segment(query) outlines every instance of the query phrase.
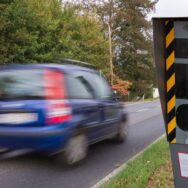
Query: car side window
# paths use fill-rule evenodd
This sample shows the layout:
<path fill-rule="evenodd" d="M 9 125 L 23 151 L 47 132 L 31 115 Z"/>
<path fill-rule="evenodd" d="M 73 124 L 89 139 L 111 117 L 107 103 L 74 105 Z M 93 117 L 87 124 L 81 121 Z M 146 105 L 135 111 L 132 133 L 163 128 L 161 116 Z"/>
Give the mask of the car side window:
<path fill-rule="evenodd" d="M 90 84 L 83 75 L 79 75 L 81 76 L 77 76 L 77 79 L 79 79 L 85 87 L 86 88 L 88 92 L 92 93 L 92 95 L 94 95 L 94 91 L 91 85 Z"/>
<path fill-rule="evenodd" d="M 68 94 L 68 98 L 73 99 L 90 99 L 94 98 L 92 92 L 91 93 L 91 88 L 89 87 L 87 82 L 83 77 L 79 76 L 67 75 L 65 79 L 66 81 L 67 88 Z"/>
<path fill-rule="evenodd" d="M 112 91 L 106 80 L 105 80 L 103 76 L 95 74 L 93 76 L 93 81 L 94 81 L 96 86 L 94 87 L 96 88 L 95 91 L 97 95 L 98 98 L 101 99 L 111 99 L 112 97 Z"/>

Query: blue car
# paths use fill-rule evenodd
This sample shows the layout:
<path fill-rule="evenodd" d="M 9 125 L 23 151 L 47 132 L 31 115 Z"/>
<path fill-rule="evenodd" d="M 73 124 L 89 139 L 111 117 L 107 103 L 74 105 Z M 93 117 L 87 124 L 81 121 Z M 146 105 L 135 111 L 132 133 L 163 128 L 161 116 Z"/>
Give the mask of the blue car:
<path fill-rule="evenodd" d="M 23 65 L 10 65 L 1 67 L 0 72 L 0 148 L 5 148 L 11 151 L 22 151 L 38 152 L 50 155 L 57 155 L 58 158 L 70 165 L 78 163 L 86 157 L 90 145 L 103 140 L 111 138 L 121 143 L 125 140 L 127 133 L 127 115 L 123 105 L 118 102 L 106 80 L 98 71 L 84 64 L 75 65 L 75 61 L 71 60 L 67 60 L 68 64 L 45 64 Z"/>

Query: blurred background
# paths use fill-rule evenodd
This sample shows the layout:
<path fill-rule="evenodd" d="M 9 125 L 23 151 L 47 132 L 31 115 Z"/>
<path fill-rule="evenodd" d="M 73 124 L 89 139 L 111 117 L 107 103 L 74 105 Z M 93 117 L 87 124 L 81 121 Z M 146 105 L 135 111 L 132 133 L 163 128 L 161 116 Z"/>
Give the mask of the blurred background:
<path fill-rule="evenodd" d="M 0 64 L 3 65 L 9 63 L 36 63 L 53 62 L 58 59 L 65 58 L 71 58 L 83 61 L 88 62 L 94 65 L 105 74 L 113 89 L 118 91 L 124 101 L 140 100 L 145 98 L 150 99 L 156 96 L 156 82 L 155 78 L 152 48 L 152 35 L 151 22 L 149 18 L 154 8 L 156 1 L 142 0 L 137 1 L 127 0 L 113 1 L 115 0 L 80 0 L 78 1 L 70 0 L 3 0 L 0 3 Z"/>

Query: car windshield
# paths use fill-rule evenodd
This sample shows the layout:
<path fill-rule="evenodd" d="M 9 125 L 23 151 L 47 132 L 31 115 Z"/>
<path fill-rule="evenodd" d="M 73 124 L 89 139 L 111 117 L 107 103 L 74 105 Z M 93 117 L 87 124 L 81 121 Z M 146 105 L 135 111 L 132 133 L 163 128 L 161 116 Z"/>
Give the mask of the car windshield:
<path fill-rule="evenodd" d="M 2 71 L 0 74 L 0 100 L 18 100 L 33 99 L 43 99 L 44 97 L 43 75 L 41 70 L 10 70 L 6 71 Z"/>

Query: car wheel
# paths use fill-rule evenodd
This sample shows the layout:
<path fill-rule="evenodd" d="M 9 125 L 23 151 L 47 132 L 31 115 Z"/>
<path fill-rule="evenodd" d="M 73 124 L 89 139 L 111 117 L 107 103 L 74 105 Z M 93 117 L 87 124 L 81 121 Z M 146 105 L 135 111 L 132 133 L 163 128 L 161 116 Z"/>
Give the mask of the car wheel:
<path fill-rule="evenodd" d="M 118 143 L 122 143 L 126 140 L 128 133 L 128 121 L 122 121 L 119 125 L 118 132 L 115 137 L 115 139 Z"/>
<path fill-rule="evenodd" d="M 81 133 L 80 134 L 76 134 L 76 135 L 70 138 L 66 145 L 64 153 L 64 157 L 65 163 L 69 165 L 73 165 L 77 164 L 83 160 L 87 155 L 88 149 L 88 140 L 85 134 Z"/>

